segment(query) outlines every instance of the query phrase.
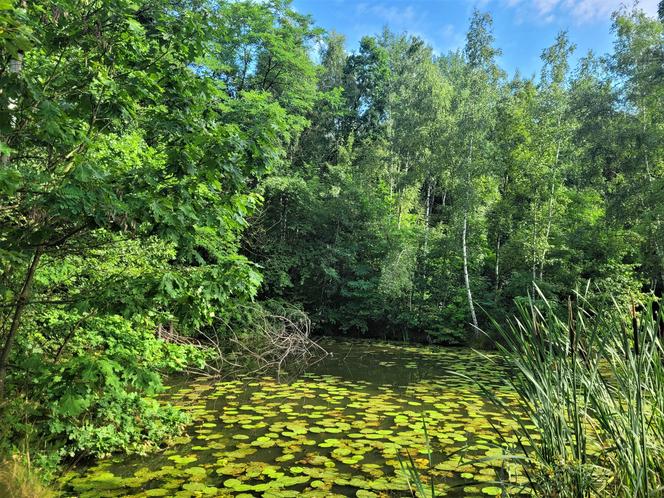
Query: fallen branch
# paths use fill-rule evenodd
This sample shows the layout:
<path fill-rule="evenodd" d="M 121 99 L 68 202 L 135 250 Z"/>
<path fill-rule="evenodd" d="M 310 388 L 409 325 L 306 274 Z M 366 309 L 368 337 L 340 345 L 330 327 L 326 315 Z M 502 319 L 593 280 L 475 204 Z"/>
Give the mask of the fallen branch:
<path fill-rule="evenodd" d="M 296 308 L 280 307 L 279 312 L 272 312 L 259 305 L 252 305 L 245 310 L 249 319 L 241 328 L 227 322 L 222 323 L 223 330 L 214 329 L 210 332 L 200 332 L 201 342 L 175 334 L 172 330 L 160 330 L 160 337 L 175 342 L 193 344 L 213 349 L 216 353 L 212 359 L 208 361 L 204 369 L 191 369 L 189 373 L 223 378 L 240 374 L 247 376 L 275 375 L 279 381 L 285 372 L 291 375 L 298 375 L 308 367 L 327 356 L 327 351 L 311 338 L 311 322 L 307 314 Z"/>

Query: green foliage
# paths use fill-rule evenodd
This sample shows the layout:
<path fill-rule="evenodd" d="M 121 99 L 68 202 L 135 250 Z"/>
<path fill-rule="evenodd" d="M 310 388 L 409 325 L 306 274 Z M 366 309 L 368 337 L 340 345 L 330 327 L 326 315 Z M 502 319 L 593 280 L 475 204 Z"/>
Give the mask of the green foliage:
<path fill-rule="evenodd" d="M 202 366 L 209 352 L 196 347 L 171 344 L 155 337 L 155 325 L 149 322 L 137 323 L 119 316 L 88 317 L 60 310 L 45 310 L 35 321 L 36 330 L 22 336 L 17 344 L 14 359 L 23 368 L 12 376 L 14 386 L 25 394 L 9 403 L 4 412 L 8 424 L 3 426 L 3 441 L 16 441 L 23 432 L 36 438 L 35 448 L 56 446 L 61 456 L 87 455 L 102 456 L 113 451 L 144 452 L 179 432 L 187 419 L 183 414 L 170 407 L 161 407 L 153 396 L 162 389 L 160 372 L 179 371 L 188 364 Z M 66 354 L 58 349 L 52 361 L 43 361 L 54 354 L 37 346 L 53 344 L 57 337 L 70 336 Z"/>
<path fill-rule="evenodd" d="M 531 301 L 519 306 L 519 314 L 509 326 L 504 328 L 496 324 L 502 343 L 499 347 L 503 357 L 516 374 L 508 382 L 520 396 L 520 407 L 508 408 L 487 389 L 487 394 L 510 413 L 519 427 L 517 444 L 512 445 L 512 457 L 524 460 L 531 487 L 538 496 L 657 496 L 662 490 L 664 435 L 664 411 L 661 406 L 664 393 L 663 347 L 658 302 L 648 298 L 639 314 L 632 303 L 631 320 L 624 306 L 617 305 L 599 310 L 594 308 L 579 294 L 575 303 L 569 301 L 567 320 L 561 319 L 554 306 L 540 293 L 538 303 Z"/>
<path fill-rule="evenodd" d="M 203 57 L 198 61 L 204 71 L 221 80 L 231 95 L 239 95 L 246 91 L 268 92 L 289 113 L 288 118 L 301 127 L 306 121 L 302 119 L 302 114 L 311 109 L 316 99 L 317 73 L 308 53 L 313 43 L 323 34 L 322 30 L 313 26 L 311 18 L 290 8 L 290 0 L 270 0 L 266 2 L 243 1 L 234 2 L 221 2 L 210 6 L 215 14 L 206 18 L 207 46 Z"/>
<path fill-rule="evenodd" d="M 388 32 L 362 38 L 357 52 L 345 53 L 343 37 L 316 29 L 311 18 L 292 9 L 289 0 L 197 2 L 115 0 L 83 3 L 71 0 L 0 3 L 0 394 L 7 452 L 24 440 L 45 450 L 60 448 L 62 456 L 99 455 L 115 451 L 147 451 L 179 432 L 185 418 L 154 400 L 163 374 L 201 367 L 211 353 L 191 345 L 198 338 L 223 335 L 232 324 L 234 337 L 246 338 L 257 319 L 246 311 L 257 296 L 268 302 L 286 302 L 309 314 L 320 332 L 458 344 L 476 340 L 486 312 L 502 323 L 540 288 L 556 312 L 576 287 L 590 280 L 588 302 L 602 310 L 614 300 L 623 305 L 648 290 L 661 295 L 664 283 L 664 173 L 662 23 L 637 10 L 622 10 L 614 15 L 615 52 L 601 59 L 588 54 L 573 71 L 568 61 L 575 48 L 564 32 L 543 53 L 539 78 L 507 77 L 499 66 L 490 15 L 474 11 L 463 50 L 439 56 L 419 38 Z M 585 466 L 574 479 L 585 483 Z"/>
<path fill-rule="evenodd" d="M 662 290 L 661 181 L 662 150 L 660 145 L 662 79 L 654 61 L 661 60 L 661 24 L 638 11 L 621 11 L 615 15 L 616 51 L 611 57 L 597 58 L 590 53 L 573 72 L 568 61 L 575 48 L 564 31 L 543 51 L 540 77 L 507 79 L 497 63 L 491 17 L 477 11 L 472 16 L 464 50 L 437 57 L 420 39 L 388 32 L 363 39 L 356 53 L 344 54 L 341 37 L 331 35 L 322 49 L 319 88 L 324 104 L 311 109 L 301 141 L 291 145 L 291 161 L 280 166 L 277 175 L 265 184 L 265 203 L 250 229 L 245 248 L 264 269 L 266 282 L 262 295 L 301 303 L 323 331 L 455 343 L 476 339 L 477 325 L 488 324 L 480 308 L 502 321 L 515 311 L 514 303 L 533 293 L 535 285 L 563 302 L 574 288 L 590 280 L 594 304 L 610 304 L 613 296 L 625 302 L 643 290 Z"/>
<path fill-rule="evenodd" d="M 3 0 L 0 4 L 0 52 L 2 59 L 2 67 L 6 67 L 11 60 L 18 60 L 21 52 L 27 50 L 31 47 L 33 40 L 33 33 L 26 21 L 26 14 L 25 9 L 12 0 Z M 2 151 L 3 155 L 7 151 Z M 0 141 L 0 145 L 4 145 Z"/>
<path fill-rule="evenodd" d="M 314 102 L 316 70 L 306 51 L 316 32 L 308 19 L 293 13 L 284 2 L 261 5 L 249 3 L 96 2 L 86 3 L 64 0 L 56 2 L 29 2 L 20 10 L 0 3 L 0 88 L 0 203 L 0 311 L 0 408 L 3 419 L 3 454 L 24 443 L 47 452 L 55 449 L 61 457 L 98 456 L 116 451 L 143 452 L 159 446 L 182 430 L 187 418 L 174 408 L 161 405 L 154 397 L 161 389 L 161 375 L 203 365 L 211 353 L 177 338 L 195 334 L 255 296 L 262 279 L 257 267 L 239 253 L 241 235 L 261 199 L 254 186 L 260 178 L 283 162 L 285 148 L 305 122 L 301 114 Z M 220 46 L 225 51 L 255 50 L 249 85 L 231 89 L 235 72 L 213 57 Z M 226 18 L 232 14 L 246 19 L 238 34 Z"/>

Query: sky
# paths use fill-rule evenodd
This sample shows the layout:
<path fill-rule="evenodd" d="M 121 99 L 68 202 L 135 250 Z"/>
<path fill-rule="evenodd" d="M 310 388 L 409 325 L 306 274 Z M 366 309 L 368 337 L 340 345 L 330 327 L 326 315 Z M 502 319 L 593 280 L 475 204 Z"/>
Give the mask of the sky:
<path fill-rule="evenodd" d="M 557 32 L 567 29 L 570 39 L 577 47 L 573 60 L 583 56 L 590 50 L 599 55 L 611 51 L 613 40 L 611 29 L 611 13 L 625 3 L 632 6 L 633 0 L 293 0 L 293 6 L 298 12 L 312 15 L 317 25 L 329 31 L 333 30 L 346 36 L 348 51 L 356 51 L 362 36 L 380 33 L 385 25 L 397 33 L 407 32 L 423 39 L 438 53 L 445 53 L 463 46 L 469 18 L 474 8 L 490 12 L 494 20 L 494 33 L 497 45 L 503 52 L 499 60 L 501 67 L 511 75 L 518 69 L 524 77 L 539 72 L 541 51 L 553 43 Z M 641 0 L 638 6 L 655 18 L 658 0 Z"/>

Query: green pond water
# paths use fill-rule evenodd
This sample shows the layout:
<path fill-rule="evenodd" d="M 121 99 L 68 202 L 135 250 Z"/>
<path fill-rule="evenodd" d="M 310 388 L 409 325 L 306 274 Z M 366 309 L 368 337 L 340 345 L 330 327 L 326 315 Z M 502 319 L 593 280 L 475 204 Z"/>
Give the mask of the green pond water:
<path fill-rule="evenodd" d="M 509 436 L 515 424 L 485 398 L 475 383 L 450 373 L 451 369 L 481 382 L 509 404 L 516 402 L 514 393 L 504 384 L 505 371 L 473 350 L 352 341 L 324 341 L 323 346 L 332 354 L 293 381 L 280 383 L 268 376 L 255 380 L 216 381 L 195 378 L 173 386 L 164 398 L 189 412 L 193 420 L 186 437 L 160 453 L 147 456 L 108 459 L 70 473 L 61 480 L 62 496 L 99 497 L 199 496 L 274 497 L 325 497 L 344 496 L 373 497 L 412 496 L 398 458 L 409 456 L 435 484 L 436 496 L 462 497 L 499 496 L 503 487 L 514 493 L 524 480 L 518 467 L 503 460 L 495 427 Z M 429 469 L 423 420 L 426 425 L 433 458 L 433 469 Z"/>

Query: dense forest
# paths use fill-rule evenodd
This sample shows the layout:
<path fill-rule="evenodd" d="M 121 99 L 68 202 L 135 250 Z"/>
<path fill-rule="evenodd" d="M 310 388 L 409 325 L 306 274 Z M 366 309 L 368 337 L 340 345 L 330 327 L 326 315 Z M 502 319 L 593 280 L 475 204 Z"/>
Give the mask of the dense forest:
<path fill-rule="evenodd" d="M 470 18 L 464 47 L 441 55 L 416 36 L 384 30 L 348 50 L 343 35 L 318 29 L 313 19 L 292 9 L 289 1 L 0 0 L 0 456 L 29 455 L 44 481 L 55 478 L 61 466 L 118 452 L 143 453 L 158 449 L 181 433 L 190 420 L 187 414 L 154 398 L 167 375 L 216 364 L 223 352 L 242 362 L 237 347 L 259 348 L 266 317 L 301 315 L 314 334 L 490 348 L 502 343 L 500 328 L 529 303 L 564 317 L 581 292 L 592 309 L 637 309 L 635 304 L 660 297 L 664 290 L 664 2 L 656 20 L 634 7 L 613 15 L 613 53 L 585 55 L 573 66 L 574 41 L 563 31 L 542 50 L 538 75 L 508 74 L 501 68 L 490 15 L 476 10 Z"/>

